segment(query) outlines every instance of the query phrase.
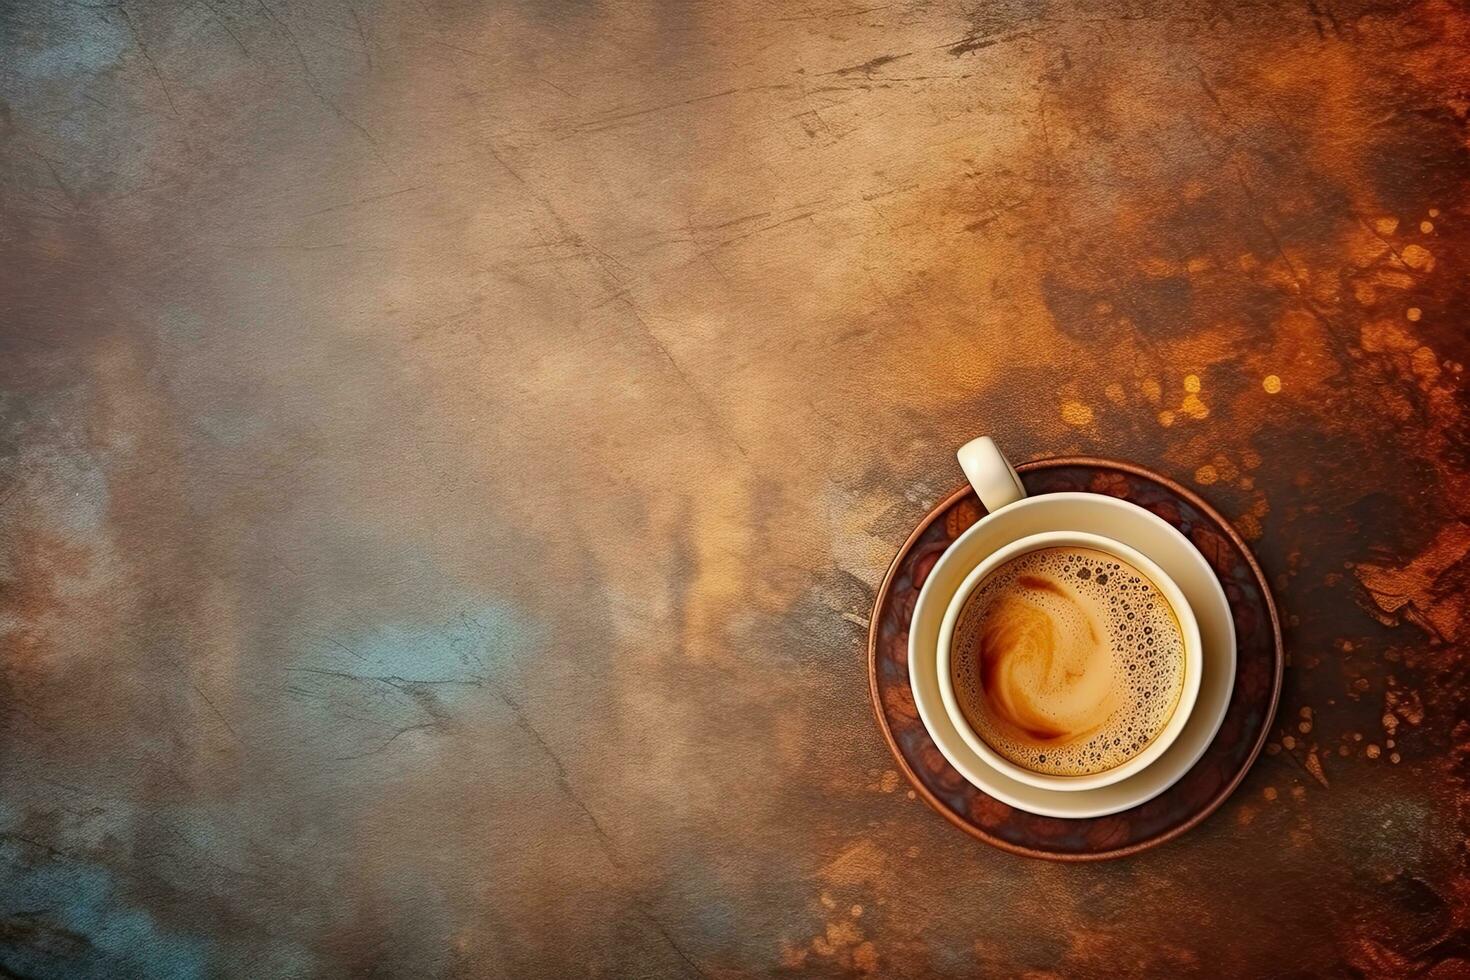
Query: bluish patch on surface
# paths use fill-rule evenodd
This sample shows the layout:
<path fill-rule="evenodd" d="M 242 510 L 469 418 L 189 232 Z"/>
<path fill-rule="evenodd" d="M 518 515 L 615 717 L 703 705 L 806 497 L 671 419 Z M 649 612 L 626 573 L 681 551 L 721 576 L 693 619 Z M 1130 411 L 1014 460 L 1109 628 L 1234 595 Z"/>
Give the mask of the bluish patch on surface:
<path fill-rule="evenodd" d="M 341 637 L 332 645 L 330 659 L 334 661 L 334 668 L 364 676 L 374 676 L 412 682 L 473 681 L 504 678 L 504 674 L 514 668 L 516 660 L 532 644 L 534 629 L 527 619 L 510 605 L 483 602 L 467 606 L 437 623 L 402 621 L 385 623 L 354 637 Z"/>
<path fill-rule="evenodd" d="M 23 976 L 111 977 L 128 976 L 184 979 L 208 975 L 209 947 L 202 939 L 165 930 L 146 909 L 130 904 L 121 893 L 115 875 L 104 866 L 47 851 L 9 838 L 0 840 L 0 910 L 7 941 L 0 949 L 0 967 Z"/>
<path fill-rule="evenodd" d="M 92 12 L 73 11 L 72 24 L 64 26 L 53 21 L 47 25 L 47 44 L 18 59 L 17 74 L 32 82 L 92 75 L 114 65 L 132 42 L 126 23 L 119 17 L 104 18 Z M 49 16 L 58 18 L 66 14 L 53 6 Z"/>

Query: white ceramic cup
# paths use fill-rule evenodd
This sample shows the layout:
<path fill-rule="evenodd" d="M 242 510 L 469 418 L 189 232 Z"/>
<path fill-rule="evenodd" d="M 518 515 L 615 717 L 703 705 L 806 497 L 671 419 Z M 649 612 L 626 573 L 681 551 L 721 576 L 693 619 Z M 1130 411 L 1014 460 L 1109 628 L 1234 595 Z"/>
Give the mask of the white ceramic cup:
<path fill-rule="evenodd" d="M 1203 669 L 1203 650 L 1199 625 L 1183 591 L 1153 559 L 1126 544 L 1102 535 L 1067 527 L 1068 500 L 1058 499 L 1052 509 L 1056 529 L 1016 536 L 993 550 L 968 573 L 948 604 L 939 632 L 937 678 L 945 712 L 966 744 L 995 771 L 1027 785 L 1050 790 L 1090 790 L 1116 783 L 1137 774 L 1166 752 L 1185 727 L 1199 693 Z M 1186 672 L 1178 704 L 1164 727 L 1141 752 L 1120 765 L 1095 773 L 1073 776 L 1043 774 L 1022 767 L 1001 756 L 976 733 L 961 713 L 953 687 L 950 666 L 955 626 L 966 603 L 976 587 L 1005 562 L 1036 549 L 1078 546 L 1111 554 L 1146 575 L 1166 598 L 1182 633 Z M 1026 497 L 1018 476 L 990 438 L 984 436 L 965 445 L 958 454 L 961 465 L 989 513 L 981 521 L 992 521 L 1008 506 Z M 1170 547 L 1189 548 L 1187 541 L 1170 539 Z M 1121 507 L 1136 506 L 1114 498 L 1108 502 Z"/>

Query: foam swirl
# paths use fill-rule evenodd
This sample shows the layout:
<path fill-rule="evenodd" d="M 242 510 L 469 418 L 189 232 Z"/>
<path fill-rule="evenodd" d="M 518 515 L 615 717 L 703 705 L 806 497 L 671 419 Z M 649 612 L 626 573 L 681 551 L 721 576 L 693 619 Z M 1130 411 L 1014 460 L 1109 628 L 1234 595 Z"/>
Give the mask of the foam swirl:
<path fill-rule="evenodd" d="M 1113 556 L 1088 548 L 1051 548 L 1020 555 L 993 571 L 968 599 L 957 623 L 950 670 L 962 713 L 982 739 L 1005 758 L 1035 771 L 1058 775 L 1083 775 L 1110 769 L 1137 754 L 1161 732 L 1176 707 L 1184 684 L 1184 638 L 1165 597 L 1145 575 Z"/>

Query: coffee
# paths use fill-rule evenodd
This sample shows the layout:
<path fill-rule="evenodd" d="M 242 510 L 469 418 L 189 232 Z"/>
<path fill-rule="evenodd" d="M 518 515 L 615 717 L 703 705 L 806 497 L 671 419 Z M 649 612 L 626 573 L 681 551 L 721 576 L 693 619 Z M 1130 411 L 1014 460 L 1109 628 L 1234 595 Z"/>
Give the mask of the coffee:
<path fill-rule="evenodd" d="M 950 661 L 951 677 L 961 712 L 974 731 L 1002 758 L 1037 773 L 1064 776 L 1091 775 L 1119 766 L 1143 751 L 1169 723 L 1185 686 L 1185 646 L 1183 632 L 1166 597 L 1147 576 L 1115 555 L 1081 547 L 1053 547 L 1027 552 L 1000 565 L 975 588 L 958 615 Z"/>

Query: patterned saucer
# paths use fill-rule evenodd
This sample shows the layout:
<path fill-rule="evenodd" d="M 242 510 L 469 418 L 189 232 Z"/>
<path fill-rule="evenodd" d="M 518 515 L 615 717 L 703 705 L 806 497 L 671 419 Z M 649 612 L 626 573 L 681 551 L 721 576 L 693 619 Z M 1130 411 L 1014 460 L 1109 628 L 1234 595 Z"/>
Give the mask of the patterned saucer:
<path fill-rule="evenodd" d="M 1088 457 L 1035 461 L 1016 467 L 1029 495 L 1063 491 L 1103 493 L 1129 500 L 1173 525 L 1200 550 L 1220 582 L 1229 603 L 1237 637 L 1235 684 L 1223 724 L 1198 762 L 1167 791 L 1132 809 L 1102 817 L 1075 819 L 1040 816 L 1006 805 L 973 786 L 944 758 L 920 720 L 913 698 L 908 667 L 908 630 L 919 590 L 937 560 L 958 536 L 986 512 L 968 485 L 954 492 L 923 519 L 896 556 L 878 592 L 869 635 L 869 678 L 878 723 L 901 769 L 917 792 L 950 822 L 986 842 L 1015 853 L 1056 860 L 1100 860 L 1136 853 L 1184 833 L 1219 807 L 1239 783 L 1265 743 L 1281 689 L 1284 657 L 1278 618 L 1266 579 L 1241 537 L 1217 512 L 1191 491 L 1158 474 L 1131 464 Z"/>

